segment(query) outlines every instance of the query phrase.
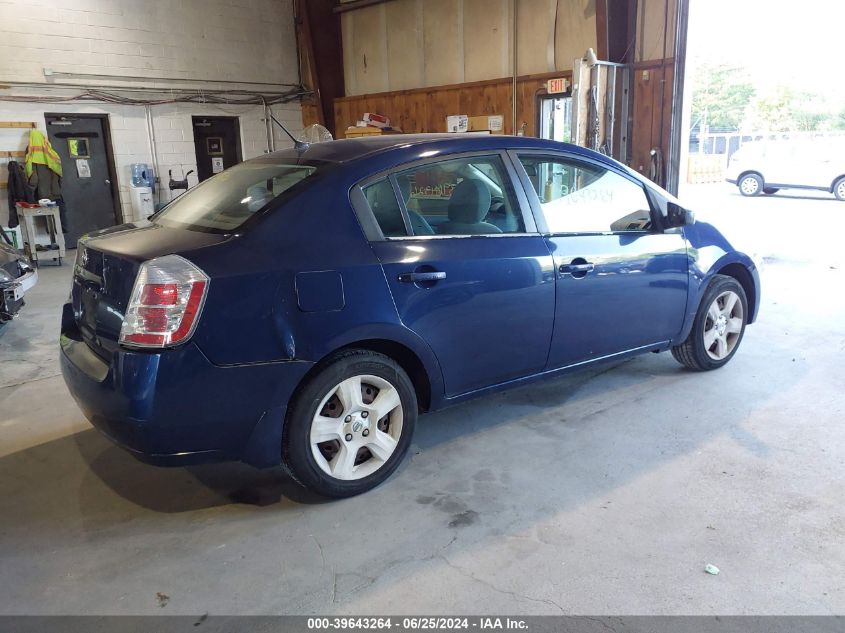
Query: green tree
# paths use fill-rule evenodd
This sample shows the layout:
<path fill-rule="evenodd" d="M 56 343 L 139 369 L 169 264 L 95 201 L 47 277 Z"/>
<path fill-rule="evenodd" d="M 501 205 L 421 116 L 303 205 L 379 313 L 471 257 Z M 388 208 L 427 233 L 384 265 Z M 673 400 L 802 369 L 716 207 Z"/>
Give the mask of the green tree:
<path fill-rule="evenodd" d="M 772 93 L 755 99 L 749 111 L 747 126 L 759 131 L 810 131 L 823 130 L 836 125 L 834 114 L 822 95 L 806 92 L 797 93 L 787 87 L 780 86 Z"/>
<path fill-rule="evenodd" d="M 724 65 L 702 64 L 694 74 L 692 98 L 692 127 L 696 128 L 703 124 L 710 130 L 723 130 L 727 131 L 738 130 L 745 119 L 748 107 L 755 94 L 754 86 L 747 80 L 743 69 Z"/>
<path fill-rule="evenodd" d="M 778 132 L 796 129 L 792 116 L 792 109 L 793 93 L 788 87 L 779 87 L 772 93 L 756 98 L 750 110 L 749 117 L 750 126 L 753 130 Z"/>

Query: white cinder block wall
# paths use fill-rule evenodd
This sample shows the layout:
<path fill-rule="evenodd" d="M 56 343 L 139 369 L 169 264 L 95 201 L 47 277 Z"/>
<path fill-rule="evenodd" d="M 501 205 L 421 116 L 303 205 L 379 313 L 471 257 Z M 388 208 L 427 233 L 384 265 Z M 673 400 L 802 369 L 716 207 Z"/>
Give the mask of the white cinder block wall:
<path fill-rule="evenodd" d="M 38 0 L 0 0 L 0 95 L 47 96 L 78 94 L 82 89 L 61 90 L 36 86 L 4 87 L 4 82 L 24 82 L 46 86 L 51 82 L 43 70 L 108 76 L 90 78 L 54 76 L 51 80 L 86 84 L 106 83 L 161 88 L 159 93 L 138 95 L 149 98 L 168 98 L 167 88 L 174 86 L 211 90 L 233 88 L 280 91 L 284 87 L 231 82 L 256 82 L 264 84 L 295 84 L 299 81 L 291 0 Z M 191 116 L 235 116 L 239 117 L 243 158 L 247 159 L 264 153 L 268 149 L 263 107 L 251 106 L 178 103 L 152 106 L 162 201 L 168 200 L 167 175 L 169 168 L 177 179 L 196 167 Z M 64 103 L 8 102 L 0 100 L 0 121 L 34 121 L 45 130 L 44 113 L 103 113 L 108 115 L 124 220 L 133 220 L 129 198 L 129 164 L 138 162 L 153 163 L 144 107 L 73 101 Z M 299 102 L 272 106 L 276 116 L 296 134 L 302 127 Z M 0 150 L 23 150 L 27 143 L 25 130 L 0 128 Z M 276 149 L 291 145 L 284 133 L 275 128 Z M 0 204 L 0 226 L 7 223 L 6 204 Z M 154 81 L 154 77 L 191 80 L 186 83 Z M 126 82 L 116 77 L 147 77 Z M 196 185 L 195 173 L 188 182 Z"/>

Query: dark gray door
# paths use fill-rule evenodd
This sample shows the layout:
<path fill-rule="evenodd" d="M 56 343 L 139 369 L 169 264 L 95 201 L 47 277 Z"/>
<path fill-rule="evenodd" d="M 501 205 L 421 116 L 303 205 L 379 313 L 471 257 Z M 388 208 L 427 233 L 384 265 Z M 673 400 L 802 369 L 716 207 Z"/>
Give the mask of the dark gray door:
<path fill-rule="evenodd" d="M 197 165 L 198 180 L 201 182 L 215 174 L 242 161 L 238 119 L 234 117 L 192 117 Z"/>
<path fill-rule="evenodd" d="M 94 116 L 47 114 L 45 118 L 50 142 L 61 158 L 63 171 L 62 186 L 62 196 L 65 208 L 66 245 L 70 248 L 75 247 L 79 238 L 86 233 L 115 225 L 119 217 L 115 203 L 114 172 L 107 118 Z"/>

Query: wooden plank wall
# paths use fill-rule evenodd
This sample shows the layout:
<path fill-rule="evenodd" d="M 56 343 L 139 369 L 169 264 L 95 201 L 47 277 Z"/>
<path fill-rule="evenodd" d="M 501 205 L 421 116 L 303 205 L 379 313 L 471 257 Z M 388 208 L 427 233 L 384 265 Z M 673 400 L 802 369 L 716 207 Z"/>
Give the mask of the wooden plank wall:
<path fill-rule="evenodd" d="M 319 121 L 319 116 L 317 104 L 313 101 L 302 101 L 301 105 L 303 125 L 306 126 L 320 122 Z M 341 134 L 336 137 L 342 138 Z"/>
<path fill-rule="evenodd" d="M 650 158 L 650 150 L 654 147 L 660 147 L 663 155 L 664 165 L 668 159 L 671 119 L 673 104 L 674 59 L 661 60 L 635 64 L 633 83 L 633 101 L 631 149 L 631 167 L 647 176 L 649 172 Z M 661 99 L 665 99 L 663 109 L 663 123 L 661 131 Z M 648 80 L 644 76 L 644 72 L 648 72 Z"/>
<path fill-rule="evenodd" d="M 334 106 L 338 137 L 342 139 L 342 131 L 360 119 L 364 112 L 375 112 L 390 117 L 392 123 L 406 133 L 446 132 L 446 117 L 455 114 L 465 114 L 471 116 L 499 114 L 503 115 L 506 134 L 512 134 L 512 79 L 506 78 L 464 84 L 362 95 L 334 99 Z M 571 79 L 571 72 L 549 74 L 520 77 L 517 82 L 517 99 L 518 127 L 525 123 L 525 135 L 537 136 L 536 107 L 537 94 L 545 93 L 546 80 L 551 77 L 564 77 Z M 313 123 L 313 109 L 303 105 L 303 121 L 305 125 Z"/>
<path fill-rule="evenodd" d="M 342 131 L 360 119 L 364 112 L 374 112 L 386 115 L 406 133 L 445 132 L 445 117 L 452 114 L 482 115 L 487 114 L 501 114 L 504 118 L 505 134 L 511 134 L 511 79 L 503 79 L 448 86 L 363 95 L 335 99 L 334 108 L 339 138 L 343 137 Z M 673 104 L 672 91 L 674 59 L 668 59 L 662 64 L 660 60 L 637 63 L 633 78 L 633 102 L 631 130 L 631 167 L 648 176 L 650 161 L 650 150 L 654 147 L 661 147 L 665 164 L 668 156 L 670 125 Z M 571 73 L 556 73 L 549 75 L 537 75 L 518 78 L 518 124 L 527 123 L 524 134 L 537 137 L 537 95 L 545 93 L 545 81 L 551 76 L 564 76 L 571 80 Z M 314 106 L 306 103 L 303 106 L 303 121 L 305 125 L 315 122 Z M 661 101 L 664 97 L 662 139 L 660 121 Z M 643 71 L 649 71 L 648 79 L 644 78 Z"/>
<path fill-rule="evenodd" d="M 350 96 L 488 80 L 509 76 L 512 72 L 513 0 L 395 0 L 341 14 L 346 96 Z M 518 76 L 560 71 L 571 71 L 574 57 L 583 55 L 588 47 L 597 47 L 596 0 L 520 0 L 517 15 Z"/>

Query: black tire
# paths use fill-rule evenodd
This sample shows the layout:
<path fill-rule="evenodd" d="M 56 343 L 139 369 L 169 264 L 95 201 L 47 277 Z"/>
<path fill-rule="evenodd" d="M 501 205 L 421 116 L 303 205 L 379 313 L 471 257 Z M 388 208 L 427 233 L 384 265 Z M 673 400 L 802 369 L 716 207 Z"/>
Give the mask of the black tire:
<path fill-rule="evenodd" d="M 845 177 L 840 177 L 834 184 L 833 188 L 833 192 L 836 198 L 841 201 L 845 201 Z"/>
<path fill-rule="evenodd" d="M 715 275 L 703 297 L 697 312 L 690 334 L 684 342 L 672 348 L 672 355 L 680 363 L 689 369 L 696 371 L 704 371 L 716 369 L 723 366 L 730 361 L 738 349 L 743 337 L 748 317 L 748 306 L 747 299 L 744 289 L 734 278 L 723 275 Z M 730 353 L 724 358 L 717 360 L 711 357 L 705 345 L 704 337 L 709 308 L 718 297 L 728 291 L 734 292 L 738 296 L 742 306 L 742 327 Z"/>
<path fill-rule="evenodd" d="M 779 188 L 769 187 L 764 187 L 763 189 L 763 193 L 767 195 L 771 195 L 776 194 L 779 190 Z"/>
<path fill-rule="evenodd" d="M 323 496 L 337 498 L 349 497 L 363 493 L 377 486 L 389 477 L 401 462 L 410 445 L 417 417 L 418 409 L 416 394 L 411 380 L 399 364 L 385 355 L 368 350 L 353 350 L 340 352 L 327 361 L 322 368 L 303 385 L 293 400 L 287 415 L 283 437 L 282 455 L 284 464 L 295 480 L 303 486 Z M 321 402 L 344 380 L 357 375 L 372 375 L 387 381 L 398 393 L 402 409 L 402 428 L 393 453 L 376 471 L 360 479 L 346 480 L 333 477 L 322 469 L 312 451 L 310 436 L 312 421 Z"/>
<path fill-rule="evenodd" d="M 764 182 L 762 176 L 756 173 L 746 173 L 738 180 L 737 185 L 741 194 L 748 197 L 753 196 L 758 196 L 764 189 Z"/>

